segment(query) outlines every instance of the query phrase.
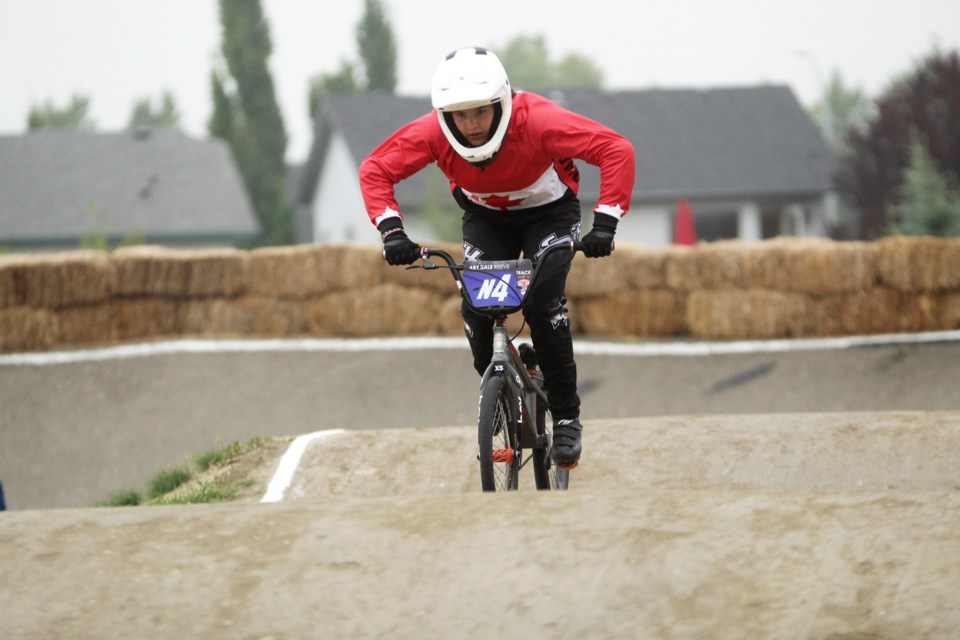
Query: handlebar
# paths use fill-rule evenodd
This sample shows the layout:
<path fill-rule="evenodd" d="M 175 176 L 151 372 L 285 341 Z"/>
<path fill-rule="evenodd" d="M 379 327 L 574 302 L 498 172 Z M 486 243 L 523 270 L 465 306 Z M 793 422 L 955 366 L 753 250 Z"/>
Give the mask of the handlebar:
<path fill-rule="evenodd" d="M 437 269 L 441 267 L 429 262 L 429 258 L 434 257 L 442 259 L 446 262 L 448 267 L 455 271 L 459 271 L 464 268 L 464 264 L 458 264 L 450 254 L 441 249 L 426 247 L 422 247 L 420 252 L 421 257 L 424 261 L 424 265 L 417 265 L 411 268 Z M 561 249 L 565 249 L 571 253 L 575 253 L 582 250 L 582 243 L 578 240 L 571 240 L 556 243 L 549 246 L 535 263 L 535 265 L 539 265 L 551 254 Z"/>
<path fill-rule="evenodd" d="M 483 286 L 477 287 L 474 279 L 474 288 L 468 288 L 464 273 L 475 270 L 477 266 L 499 262 L 509 263 L 514 261 L 479 261 L 471 263 L 458 264 L 450 254 L 441 249 L 422 247 L 420 253 L 424 264 L 412 265 L 406 268 L 422 268 L 428 270 L 442 268 L 445 266 L 432 263 L 429 259 L 435 257 L 443 260 L 450 271 L 465 301 L 475 309 L 483 313 L 497 317 L 506 315 L 522 308 L 527 299 L 524 293 L 534 288 L 541 267 L 549 256 L 558 251 L 566 251 L 572 253 L 583 249 L 579 241 L 568 240 L 555 243 L 547 247 L 536 261 L 532 263 L 532 270 L 526 280 L 526 284 L 519 287 L 510 282 L 509 276 L 504 275 L 496 286 L 496 291 Z M 484 303 L 492 302 L 491 298 L 497 298 L 502 304 L 484 304 L 482 310 L 477 306 L 476 301 L 471 300 L 471 292 L 478 292 Z M 513 290 L 516 294 L 510 295 L 509 290 Z M 517 284 L 521 281 L 518 275 Z"/>

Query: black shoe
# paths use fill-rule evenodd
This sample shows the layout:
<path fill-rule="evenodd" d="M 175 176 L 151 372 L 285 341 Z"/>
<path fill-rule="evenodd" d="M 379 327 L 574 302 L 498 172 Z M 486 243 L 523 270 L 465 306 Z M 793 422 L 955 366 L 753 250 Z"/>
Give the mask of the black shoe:
<path fill-rule="evenodd" d="M 556 420 L 554 424 L 552 456 L 554 463 L 561 468 L 575 468 L 578 463 L 582 449 L 581 436 L 582 426 L 578 418 Z"/>

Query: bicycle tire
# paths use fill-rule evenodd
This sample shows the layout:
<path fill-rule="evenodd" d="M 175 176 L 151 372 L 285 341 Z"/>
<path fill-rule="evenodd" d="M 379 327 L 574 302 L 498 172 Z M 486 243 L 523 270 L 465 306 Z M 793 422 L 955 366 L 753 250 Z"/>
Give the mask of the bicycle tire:
<path fill-rule="evenodd" d="M 532 455 L 535 481 L 537 490 L 567 490 L 569 486 L 569 469 L 560 469 L 549 457 L 548 449 L 534 449 Z M 537 424 L 538 434 L 543 434 L 547 432 L 545 412 L 538 407 Z"/>
<path fill-rule="evenodd" d="M 519 477 L 518 442 L 516 428 L 516 418 L 517 402 L 507 381 L 498 375 L 488 379 L 482 387 L 478 415 L 478 438 L 481 484 L 483 491 L 517 491 Z"/>

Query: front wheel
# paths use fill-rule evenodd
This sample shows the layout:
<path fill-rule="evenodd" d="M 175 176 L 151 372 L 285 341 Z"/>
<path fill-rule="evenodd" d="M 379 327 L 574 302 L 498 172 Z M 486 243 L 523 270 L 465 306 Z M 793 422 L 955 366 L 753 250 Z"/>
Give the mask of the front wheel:
<path fill-rule="evenodd" d="M 518 403 L 507 382 L 503 377 L 495 376 L 488 379 L 482 387 L 478 415 L 478 437 L 481 483 L 483 491 L 512 491 L 517 489 L 520 463 L 515 419 Z"/>

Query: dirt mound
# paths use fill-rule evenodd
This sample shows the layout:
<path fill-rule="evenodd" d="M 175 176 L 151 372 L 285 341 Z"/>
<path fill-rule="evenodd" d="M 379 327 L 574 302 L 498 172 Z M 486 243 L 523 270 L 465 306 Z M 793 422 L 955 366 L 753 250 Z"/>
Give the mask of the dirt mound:
<path fill-rule="evenodd" d="M 279 504 L 254 504 L 256 491 L 231 504 L 120 509 L 13 511 L 0 517 L 0 542 L 5 548 L 0 597 L 5 604 L 0 631 L 3 638 L 65 637 L 210 638 L 396 637 L 813 638 L 955 638 L 960 636 L 960 611 L 953 602 L 960 589 L 960 477 L 960 413 L 867 413 L 671 417 L 588 423 L 584 458 L 568 493 L 533 491 L 532 471 L 524 469 L 518 494 L 479 493 L 472 430 L 464 428 L 347 432 L 306 440 Z M 264 486 L 284 465 L 280 446 L 259 465 L 236 463 Z"/>
<path fill-rule="evenodd" d="M 683 416 L 596 421 L 585 425 L 582 465 L 571 475 L 571 490 L 601 493 L 611 490 L 715 490 L 832 492 L 900 490 L 952 490 L 960 487 L 960 413 L 860 413 Z M 332 433 L 309 441 L 283 498 L 289 500 L 468 493 L 479 491 L 475 429 L 466 427 Z M 521 469 L 521 489 L 534 490 L 532 467 Z"/>

